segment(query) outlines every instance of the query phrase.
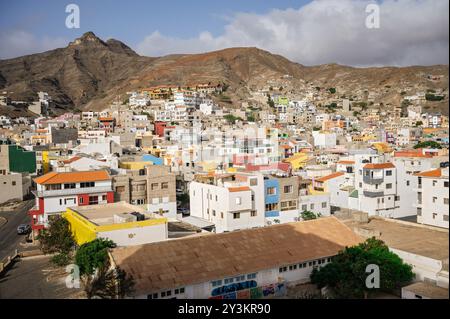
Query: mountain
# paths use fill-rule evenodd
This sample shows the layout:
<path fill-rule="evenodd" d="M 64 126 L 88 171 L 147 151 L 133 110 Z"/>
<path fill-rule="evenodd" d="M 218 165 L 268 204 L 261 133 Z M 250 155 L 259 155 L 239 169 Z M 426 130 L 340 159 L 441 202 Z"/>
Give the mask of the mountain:
<path fill-rule="evenodd" d="M 432 89 L 448 91 L 448 65 L 440 65 L 423 67 L 419 66 L 399 68 L 394 67 L 372 68 L 356 68 L 334 64 L 307 66 L 292 62 L 285 58 L 257 48 L 232 48 L 200 54 L 180 54 L 161 57 L 142 57 L 120 41 L 112 39 L 105 42 L 97 37 L 91 31 L 71 43 L 67 47 L 7 60 L 0 60 L 0 91 L 9 91 L 13 99 L 30 101 L 35 99 L 38 91 L 48 92 L 55 102 L 55 113 L 73 109 L 103 109 L 120 94 L 124 100 L 126 92 L 155 85 L 165 84 L 182 85 L 212 82 L 222 82 L 229 85 L 229 90 L 225 93 L 235 102 L 245 101 L 249 98 L 251 91 L 267 86 L 270 81 L 282 79 L 289 74 L 285 90 L 298 92 L 312 86 L 318 86 L 324 88 L 335 87 L 340 95 L 351 97 L 354 92 L 362 91 L 386 90 L 381 97 L 389 103 L 399 104 L 403 98 L 398 87 L 409 87 L 420 90 Z M 440 81 L 431 81 L 426 77 L 430 74 L 441 76 Z M 447 104 L 447 100 L 434 107 L 441 108 Z"/>

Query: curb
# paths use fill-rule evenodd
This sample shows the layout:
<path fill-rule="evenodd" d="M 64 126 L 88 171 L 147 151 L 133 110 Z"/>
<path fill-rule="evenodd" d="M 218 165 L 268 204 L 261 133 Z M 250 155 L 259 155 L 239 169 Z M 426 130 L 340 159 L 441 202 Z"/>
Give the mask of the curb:
<path fill-rule="evenodd" d="M 0 228 L 6 224 L 7 223 L 7 219 L 3 217 L 0 217 Z"/>

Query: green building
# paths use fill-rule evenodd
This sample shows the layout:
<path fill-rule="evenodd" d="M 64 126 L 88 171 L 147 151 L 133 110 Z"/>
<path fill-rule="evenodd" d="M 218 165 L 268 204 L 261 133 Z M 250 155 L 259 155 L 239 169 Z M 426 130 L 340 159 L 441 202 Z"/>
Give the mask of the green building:
<path fill-rule="evenodd" d="M 10 172 L 25 173 L 36 173 L 36 153 L 33 151 L 28 151 L 17 145 L 13 144 L 9 141 L 2 140 L 0 143 L 0 170 L 6 173 Z"/>

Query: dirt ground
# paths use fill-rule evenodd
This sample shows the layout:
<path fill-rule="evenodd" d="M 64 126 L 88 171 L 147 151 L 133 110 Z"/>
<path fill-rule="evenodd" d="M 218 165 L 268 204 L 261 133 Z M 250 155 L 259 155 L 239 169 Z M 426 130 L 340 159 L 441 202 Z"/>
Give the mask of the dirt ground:
<path fill-rule="evenodd" d="M 65 279 L 68 274 L 65 272 L 65 268 L 54 267 L 50 262 L 50 256 L 35 256 L 31 257 L 21 258 L 13 264 L 9 270 L 0 277 L 0 299 L 63 299 L 74 298 L 76 299 L 83 298 L 83 293 L 81 289 L 71 288 L 66 287 Z"/>

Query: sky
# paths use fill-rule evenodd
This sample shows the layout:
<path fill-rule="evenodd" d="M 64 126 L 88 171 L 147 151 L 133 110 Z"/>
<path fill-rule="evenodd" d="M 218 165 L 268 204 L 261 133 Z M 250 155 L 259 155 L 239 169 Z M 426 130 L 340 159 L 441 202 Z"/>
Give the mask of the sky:
<path fill-rule="evenodd" d="M 306 65 L 314 65 L 326 63 L 336 63 L 355 66 L 375 66 L 392 65 L 396 66 L 448 64 L 449 38 L 449 0 L 224 0 L 220 1 L 204 0 L 146 0 L 74 0 L 70 1 L 58 0 L 0 0 L 0 60 L 62 47 L 88 31 L 92 31 L 102 39 L 114 38 L 123 42 L 142 55 L 155 56 L 177 53 L 197 53 L 239 46 L 253 46 L 284 56 L 293 61 Z M 70 29 L 66 27 L 66 4 L 77 4 L 80 10 L 80 28 Z M 366 12 L 368 4 L 377 4 L 379 9 L 379 28 L 367 28 L 366 20 L 372 17 L 373 11 Z"/>

